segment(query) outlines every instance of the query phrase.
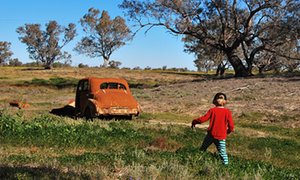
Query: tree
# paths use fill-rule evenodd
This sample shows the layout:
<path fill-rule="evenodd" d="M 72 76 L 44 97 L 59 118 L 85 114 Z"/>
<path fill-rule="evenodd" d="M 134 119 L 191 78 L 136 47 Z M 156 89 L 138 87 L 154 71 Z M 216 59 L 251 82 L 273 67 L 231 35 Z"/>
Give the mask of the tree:
<path fill-rule="evenodd" d="M 294 40 L 290 40 L 288 41 L 287 41 L 282 45 L 278 48 L 276 50 L 277 53 L 280 52 L 280 54 L 285 54 L 285 56 L 279 56 L 277 57 L 280 62 L 282 65 L 281 69 L 290 72 L 292 72 L 298 68 L 300 67 L 300 53 L 297 48 L 298 44 L 298 42 Z M 298 61 L 297 59 L 293 60 L 290 60 L 291 57 L 296 58 L 298 58 Z"/>
<path fill-rule="evenodd" d="M 112 68 L 118 69 L 119 67 L 122 63 L 121 62 L 112 60 L 113 61 L 109 61 L 109 67 Z"/>
<path fill-rule="evenodd" d="M 196 49 L 198 50 L 193 53 L 197 56 L 197 59 L 194 61 L 195 65 L 198 69 L 198 71 L 205 70 L 207 73 L 209 70 L 216 69 L 216 76 L 221 75 L 221 76 L 225 73 L 227 62 L 226 63 L 227 60 L 222 51 L 219 51 L 219 50 L 207 47 L 203 47 L 202 49 Z M 191 50 L 186 50 L 189 51 Z"/>
<path fill-rule="evenodd" d="M 13 55 L 12 51 L 10 51 L 10 47 L 11 43 L 4 41 L 0 41 L 0 65 L 5 63 L 6 61 L 10 60 L 12 55 Z"/>
<path fill-rule="evenodd" d="M 237 77 L 242 77 L 250 75 L 252 70 L 253 62 L 259 52 L 277 53 L 274 49 L 280 46 L 288 39 L 299 39 L 300 30 L 299 19 L 300 15 L 299 11 L 300 7 L 300 1 L 290 0 L 227 0 L 151 0 L 147 1 L 131 0 L 124 0 L 120 7 L 126 10 L 126 15 L 133 20 L 139 25 L 140 29 L 148 27 L 147 31 L 156 26 L 163 26 L 172 33 L 176 35 L 183 35 L 185 44 L 186 51 L 193 53 L 198 54 L 210 48 L 223 53 L 233 68 Z M 276 54 L 282 56 L 286 56 L 283 54 Z"/>
<path fill-rule="evenodd" d="M 292 72 L 295 70 L 300 67 L 300 60 L 296 60 L 300 58 L 300 52 L 298 48 L 298 42 L 295 40 L 290 40 L 277 47 L 272 50 L 277 53 L 272 52 L 258 53 L 253 63 L 259 70 L 260 75 L 263 71 L 267 71 L 274 70 L 275 72 L 286 71 Z"/>
<path fill-rule="evenodd" d="M 9 66 L 17 67 L 18 66 L 22 66 L 23 63 L 21 61 L 20 62 L 18 58 L 13 58 L 15 59 L 10 59 L 8 65 L 9 63 Z"/>
<path fill-rule="evenodd" d="M 118 16 L 111 20 L 109 15 L 107 11 L 102 11 L 101 15 L 99 18 L 100 11 L 94 8 L 90 8 L 80 21 L 84 31 L 88 36 L 83 37 L 75 49 L 75 50 L 81 54 L 85 54 L 92 58 L 99 57 L 103 57 L 104 62 L 102 67 L 108 67 L 110 57 L 113 52 L 125 44 L 125 42 L 131 40 L 132 36 L 131 31 L 127 26 L 125 20 L 119 16 Z"/>
<path fill-rule="evenodd" d="M 71 41 L 73 40 L 76 35 L 76 28 L 75 24 L 71 23 L 66 27 L 61 26 L 55 21 L 50 21 L 46 25 L 46 30 L 41 30 L 41 24 L 26 24 L 18 28 L 17 27 L 17 31 L 21 36 L 19 38 L 21 42 L 27 45 L 27 49 L 30 58 L 37 61 L 37 62 L 41 62 L 45 69 L 51 69 L 53 62 L 61 60 L 70 58 L 70 54 L 66 52 L 62 52 L 62 48 Z"/>

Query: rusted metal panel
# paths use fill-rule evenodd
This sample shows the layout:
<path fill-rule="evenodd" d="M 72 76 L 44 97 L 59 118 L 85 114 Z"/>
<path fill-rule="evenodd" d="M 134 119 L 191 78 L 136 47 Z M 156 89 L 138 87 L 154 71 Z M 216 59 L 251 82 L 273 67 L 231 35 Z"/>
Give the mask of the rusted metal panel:
<path fill-rule="evenodd" d="M 76 106 L 81 112 L 81 114 L 84 114 L 86 108 L 88 107 L 94 112 L 92 112 L 94 116 L 103 115 L 138 115 L 140 112 L 140 107 L 138 103 L 132 95 L 127 82 L 125 79 L 115 78 L 102 78 L 90 77 L 83 79 L 79 82 L 79 87 L 81 82 L 82 86 L 77 88 L 76 98 L 77 102 L 81 104 Z M 87 82 L 88 81 L 89 86 L 87 91 L 86 89 L 83 82 Z"/>

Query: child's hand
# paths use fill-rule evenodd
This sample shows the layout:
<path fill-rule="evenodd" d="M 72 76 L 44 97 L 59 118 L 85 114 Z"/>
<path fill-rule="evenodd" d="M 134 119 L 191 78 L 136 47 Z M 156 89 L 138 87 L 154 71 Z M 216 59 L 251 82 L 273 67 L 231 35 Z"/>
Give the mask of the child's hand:
<path fill-rule="evenodd" d="M 192 123 L 191 128 L 193 129 L 195 126 L 196 125 Z"/>
<path fill-rule="evenodd" d="M 197 120 L 193 120 L 192 123 L 191 128 L 194 128 L 196 124 L 200 124 L 199 123 Z"/>

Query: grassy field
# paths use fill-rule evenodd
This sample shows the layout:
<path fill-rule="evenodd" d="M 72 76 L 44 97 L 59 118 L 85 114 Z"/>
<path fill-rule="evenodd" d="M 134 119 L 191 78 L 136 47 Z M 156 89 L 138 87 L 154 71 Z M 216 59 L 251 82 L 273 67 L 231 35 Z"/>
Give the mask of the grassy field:
<path fill-rule="evenodd" d="M 300 179 L 300 121 L 300 82 L 300 75 L 269 75 L 265 77 L 255 77 L 238 79 L 230 78 L 216 78 L 211 75 L 205 75 L 193 72 L 182 73 L 161 71 L 140 71 L 90 68 L 84 69 L 72 68 L 48 70 L 0 67 L 0 91 L 2 95 L 0 99 L 0 179 L 6 178 L 11 179 L 91 179 Z M 48 113 L 52 109 L 64 106 L 70 99 L 74 99 L 76 82 L 85 76 L 108 77 L 113 77 L 122 77 L 128 80 L 132 88 L 132 92 L 141 105 L 143 111 L 142 115 L 131 121 L 125 120 L 97 120 L 89 123 L 82 119 L 75 120 L 70 118 L 56 116 Z M 229 98 L 229 102 L 227 106 L 233 113 L 236 129 L 227 139 L 227 146 L 230 163 L 229 167 L 224 167 L 219 160 L 214 146 L 210 147 L 207 153 L 200 152 L 199 147 L 206 133 L 205 126 L 200 126 L 192 131 L 189 126 L 192 119 L 206 112 L 208 108 L 212 107 L 211 100 L 214 94 L 220 91 L 225 92 Z M 30 107 L 22 109 L 8 106 L 11 100 L 17 100 L 29 103 Z"/>

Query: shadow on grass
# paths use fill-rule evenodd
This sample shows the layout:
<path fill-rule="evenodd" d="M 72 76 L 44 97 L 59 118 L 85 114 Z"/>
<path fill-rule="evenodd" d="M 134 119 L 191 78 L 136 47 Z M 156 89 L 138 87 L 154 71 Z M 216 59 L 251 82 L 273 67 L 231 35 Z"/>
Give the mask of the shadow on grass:
<path fill-rule="evenodd" d="M 73 119 L 77 119 L 75 115 L 75 107 L 74 107 L 70 105 L 67 105 L 61 108 L 56 108 L 51 110 L 50 113 L 59 116 L 64 117 L 68 117 Z M 132 120 L 132 116 L 120 115 L 116 116 L 99 116 L 96 118 L 94 119 L 107 120 Z"/>
<path fill-rule="evenodd" d="M 75 179 L 91 179 L 91 177 L 85 174 L 78 173 L 72 172 L 63 172 L 60 170 L 52 168 L 44 167 L 39 167 L 19 166 L 15 166 L 0 165 L 0 179 Z"/>
<path fill-rule="evenodd" d="M 223 76 L 216 76 L 215 74 L 209 73 L 189 72 L 183 72 L 165 71 L 167 72 L 162 72 L 160 73 L 171 74 L 187 76 L 193 76 L 198 78 L 200 79 L 195 79 L 191 81 L 194 82 L 200 82 L 208 80 L 217 80 L 236 79 L 243 79 L 270 78 L 286 78 L 284 79 L 280 79 L 277 81 L 300 81 L 300 71 L 292 72 L 272 73 L 257 74 L 246 76 L 248 77 L 235 77 L 234 73 L 232 72 L 225 73 L 225 75 Z"/>
<path fill-rule="evenodd" d="M 42 67 L 29 67 L 27 68 L 21 69 L 21 71 L 36 71 L 47 70 L 49 70 Z"/>
<path fill-rule="evenodd" d="M 66 117 L 75 118 L 75 107 L 68 105 L 65 106 L 61 108 L 56 108 L 51 110 L 50 113 L 55 115 L 60 116 Z"/>

